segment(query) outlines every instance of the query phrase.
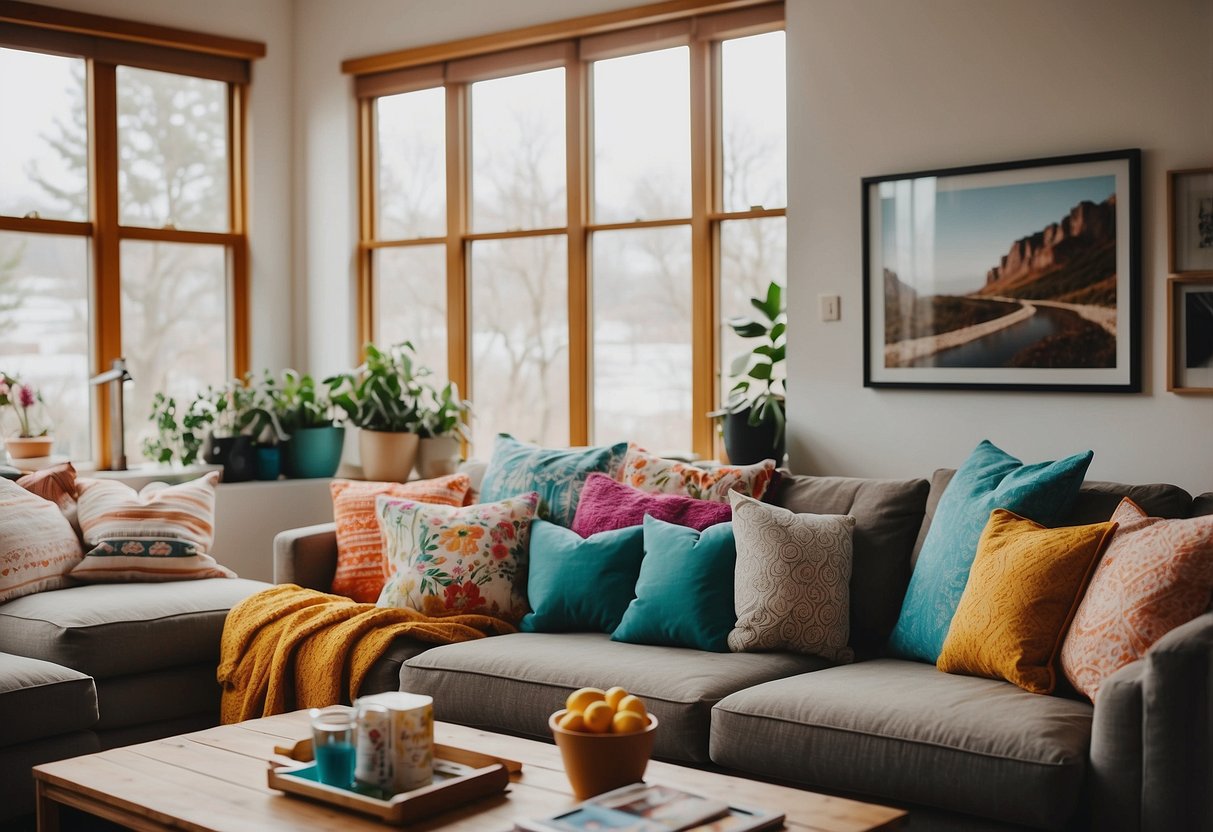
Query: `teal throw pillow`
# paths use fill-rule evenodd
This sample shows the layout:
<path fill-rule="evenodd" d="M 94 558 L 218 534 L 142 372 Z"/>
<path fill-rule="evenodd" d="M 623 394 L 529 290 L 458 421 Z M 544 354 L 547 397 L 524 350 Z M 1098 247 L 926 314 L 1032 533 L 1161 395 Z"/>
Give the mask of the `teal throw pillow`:
<path fill-rule="evenodd" d="M 531 525 L 529 574 L 527 592 L 531 612 L 521 620 L 520 629 L 525 632 L 571 632 L 582 631 L 609 633 L 616 629 L 633 596 L 644 553 L 643 529 L 640 525 L 598 533 L 586 538 L 555 524 L 537 519 Z"/>
<path fill-rule="evenodd" d="M 728 652 L 727 637 L 736 624 L 734 601 L 734 575 L 736 552 L 732 524 L 728 522 L 711 526 L 700 532 L 690 528 L 665 522 L 646 515 L 643 524 L 644 557 L 635 589 L 636 594 L 611 638 L 622 642 L 687 647 L 716 652 Z"/>
<path fill-rule="evenodd" d="M 571 527 L 582 488 L 589 473 L 602 472 L 614 476 L 622 464 L 627 448 L 627 442 L 610 446 L 563 449 L 545 449 L 519 441 L 506 434 L 499 434 L 481 486 L 480 498 L 481 502 L 494 502 L 531 491 L 539 492 L 538 516 L 567 528 Z"/>
<path fill-rule="evenodd" d="M 1050 527 L 1064 518 L 1076 498 L 1093 454 L 1089 451 L 1055 461 L 1026 465 L 984 439 L 957 471 L 940 499 L 911 577 L 898 620 L 888 643 L 889 653 L 900 657 L 936 663 L 967 580 L 981 534 L 994 509 L 1002 508 Z"/>

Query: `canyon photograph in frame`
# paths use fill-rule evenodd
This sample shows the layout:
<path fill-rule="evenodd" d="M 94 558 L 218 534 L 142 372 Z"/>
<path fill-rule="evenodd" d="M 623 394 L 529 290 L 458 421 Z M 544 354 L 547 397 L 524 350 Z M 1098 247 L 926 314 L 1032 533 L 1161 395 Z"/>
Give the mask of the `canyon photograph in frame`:
<path fill-rule="evenodd" d="M 863 178 L 864 386 L 1122 392 L 1140 392 L 1140 209 L 1139 204 L 1140 150 L 1127 150 Z"/>

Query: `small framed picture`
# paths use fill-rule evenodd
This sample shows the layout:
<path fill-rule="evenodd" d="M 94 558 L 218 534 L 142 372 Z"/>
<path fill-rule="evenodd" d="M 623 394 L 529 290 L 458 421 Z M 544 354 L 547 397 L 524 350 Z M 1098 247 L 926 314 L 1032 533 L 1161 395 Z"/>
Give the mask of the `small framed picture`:
<path fill-rule="evenodd" d="M 1173 274 L 1208 272 L 1213 273 L 1213 168 L 1168 171 L 1169 271 Z"/>
<path fill-rule="evenodd" d="M 1186 394 L 1213 394 L 1213 273 L 1204 275 L 1181 275 L 1171 277 L 1168 282 L 1169 295 L 1168 316 L 1168 391 Z"/>

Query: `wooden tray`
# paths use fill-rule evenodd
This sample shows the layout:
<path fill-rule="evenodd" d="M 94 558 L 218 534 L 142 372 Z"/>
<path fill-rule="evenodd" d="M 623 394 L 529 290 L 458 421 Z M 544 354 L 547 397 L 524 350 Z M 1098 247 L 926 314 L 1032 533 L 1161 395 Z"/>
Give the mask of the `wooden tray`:
<path fill-rule="evenodd" d="M 385 798 L 321 783 L 317 780 L 315 764 L 312 760 L 312 742 L 310 738 L 287 747 L 275 747 L 275 752 L 296 761 L 294 765 L 271 761 L 267 777 L 268 785 L 289 795 L 307 798 L 371 815 L 389 823 L 404 824 L 463 805 L 469 801 L 503 791 L 508 784 L 510 775 L 521 770 L 521 763 L 439 743 L 434 746 L 434 781 L 429 785 Z"/>

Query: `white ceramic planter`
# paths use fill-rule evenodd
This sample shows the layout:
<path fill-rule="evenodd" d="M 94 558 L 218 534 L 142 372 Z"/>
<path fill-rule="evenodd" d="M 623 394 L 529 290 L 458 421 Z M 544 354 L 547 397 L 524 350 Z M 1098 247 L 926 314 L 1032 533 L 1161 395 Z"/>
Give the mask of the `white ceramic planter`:
<path fill-rule="evenodd" d="M 359 451 L 365 480 L 387 482 L 403 482 L 407 480 L 414 466 L 416 460 L 420 437 L 414 433 L 374 431 L 363 429 L 359 431 Z"/>

